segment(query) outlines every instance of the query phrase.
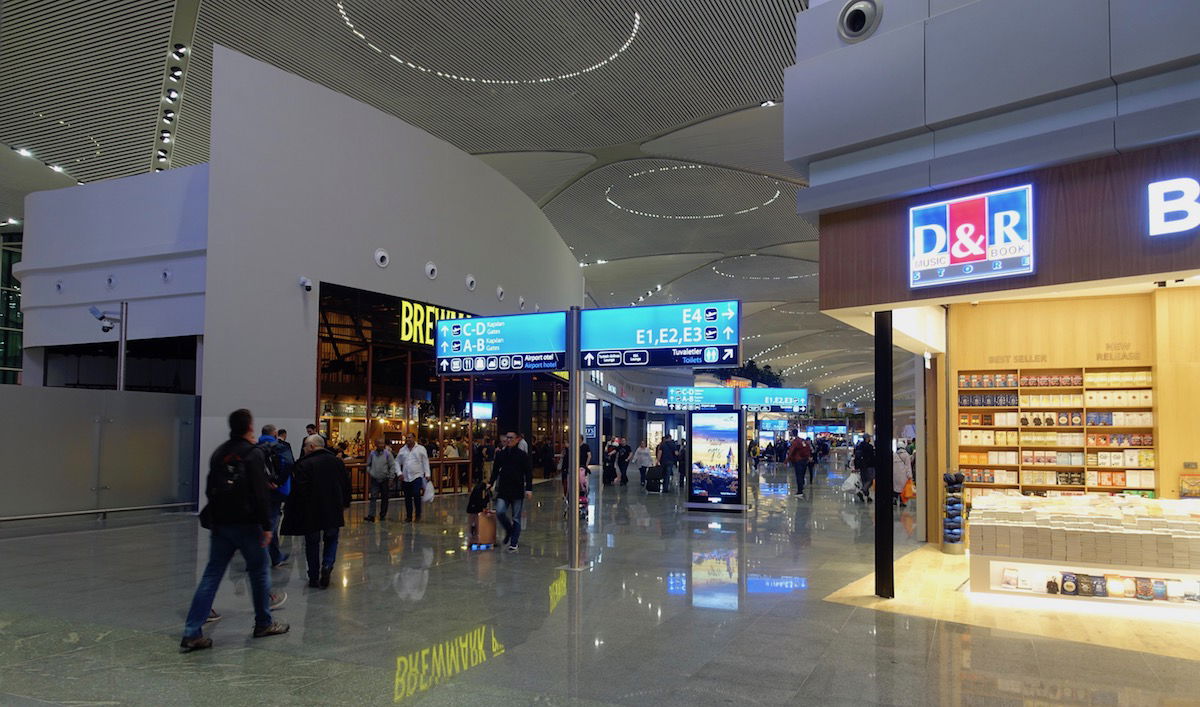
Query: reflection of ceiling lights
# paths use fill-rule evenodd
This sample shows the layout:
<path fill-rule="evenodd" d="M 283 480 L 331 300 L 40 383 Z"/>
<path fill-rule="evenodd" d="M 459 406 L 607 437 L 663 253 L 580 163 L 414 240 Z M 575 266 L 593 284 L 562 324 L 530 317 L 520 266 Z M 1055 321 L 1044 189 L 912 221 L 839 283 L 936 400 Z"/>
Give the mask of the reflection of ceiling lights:
<path fill-rule="evenodd" d="M 716 264 L 711 268 L 714 273 L 729 278 L 756 281 L 772 281 L 795 280 L 813 277 L 817 277 L 817 273 L 782 276 L 752 275 L 738 275 L 725 272 L 719 269 Z M 730 261 L 734 261 L 756 256 L 753 254 L 742 256 L 736 256 L 726 259 Z"/>
<path fill-rule="evenodd" d="M 611 194 L 616 186 L 615 182 L 609 185 L 605 191 L 605 198 L 609 204 L 625 212 L 641 216 L 664 219 L 687 220 L 713 219 L 749 213 L 769 205 L 778 199 L 781 195 L 781 190 L 777 188 L 774 195 L 761 204 L 733 212 L 705 214 L 664 214 L 641 211 L 624 206 L 613 199 Z M 644 170 L 626 175 L 626 179 L 635 179 L 650 174 L 686 170 L 704 169 L 704 165 L 692 164 L 684 164 Z M 772 183 L 778 188 L 779 183 L 764 175 L 762 178 Z"/>
<path fill-rule="evenodd" d="M 514 78 L 488 78 L 461 76 L 424 66 L 391 53 L 387 55 L 394 61 L 416 71 L 427 73 L 443 78 L 466 82 L 489 84 L 508 84 L 512 85 L 549 83 L 577 77 L 598 69 L 617 59 L 632 44 L 640 29 L 640 14 L 635 12 L 631 31 L 624 44 L 608 57 L 583 69 L 554 76 L 518 79 Z M 384 54 L 383 50 L 375 44 L 353 24 L 345 7 L 346 3 L 339 1 L 336 6 L 346 27 L 368 47 L 377 53 Z"/>

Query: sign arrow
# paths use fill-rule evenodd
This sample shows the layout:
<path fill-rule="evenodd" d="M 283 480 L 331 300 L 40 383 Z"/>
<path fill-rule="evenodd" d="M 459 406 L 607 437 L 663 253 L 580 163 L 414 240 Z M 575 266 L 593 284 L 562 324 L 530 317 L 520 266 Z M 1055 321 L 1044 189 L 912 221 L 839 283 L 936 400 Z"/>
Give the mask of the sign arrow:
<path fill-rule="evenodd" d="M 730 327 L 726 326 L 723 332 L 726 338 L 731 338 L 735 331 Z"/>
<path fill-rule="evenodd" d="M 446 351 L 448 347 L 448 343 L 444 341 L 443 341 L 441 345 L 442 351 Z"/>
<path fill-rule="evenodd" d="M 724 314 L 726 319 L 732 319 L 736 314 L 736 309 L 730 304 Z"/>
<path fill-rule="evenodd" d="M 443 359 L 442 361 L 441 359 L 440 365 L 443 371 L 445 371 L 449 365 L 447 360 Z"/>
<path fill-rule="evenodd" d="M 590 366 L 594 360 L 594 354 L 588 353 L 584 355 L 585 364 Z"/>
<path fill-rule="evenodd" d="M 729 360 L 733 358 L 733 349 L 727 347 L 724 351 L 722 358 L 724 360 Z"/>
<path fill-rule="evenodd" d="M 440 329 L 441 332 L 443 336 L 447 334 L 448 329 L 444 324 Z"/>

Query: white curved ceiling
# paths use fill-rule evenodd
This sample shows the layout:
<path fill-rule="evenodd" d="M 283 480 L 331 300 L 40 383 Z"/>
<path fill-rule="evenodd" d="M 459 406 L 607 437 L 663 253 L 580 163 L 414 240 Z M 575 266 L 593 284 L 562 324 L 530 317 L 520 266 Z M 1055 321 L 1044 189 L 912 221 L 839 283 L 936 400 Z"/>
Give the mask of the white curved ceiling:
<path fill-rule="evenodd" d="M 101 0 L 47 3 L 41 0 L 0 0 L 0 143 L 32 149 L 38 161 L 65 167 L 58 179 L 90 181 L 207 161 L 212 44 L 219 43 L 375 106 L 479 156 L 540 204 L 587 270 L 588 301 L 607 306 L 732 296 L 744 301 L 746 350 L 774 366 L 794 371 L 788 382 L 820 389 L 825 381 L 854 381 L 871 374 L 870 337 L 816 312 L 818 243 L 815 225 L 795 213 L 795 197 L 805 178 L 782 161 L 782 106 L 761 104 L 782 98 L 782 70 L 794 61 L 794 15 L 806 7 L 806 0 L 505 0 Z M 194 24 L 170 145 L 157 142 L 172 37 Z M 0 208 L 41 185 L 19 180 L 0 191 Z M 156 163 L 155 151 L 166 147 L 167 162 Z"/>

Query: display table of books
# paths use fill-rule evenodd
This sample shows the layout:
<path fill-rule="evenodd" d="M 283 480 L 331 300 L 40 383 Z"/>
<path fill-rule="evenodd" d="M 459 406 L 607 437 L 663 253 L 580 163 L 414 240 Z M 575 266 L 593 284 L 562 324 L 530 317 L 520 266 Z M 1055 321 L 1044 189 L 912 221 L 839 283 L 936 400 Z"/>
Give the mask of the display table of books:
<path fill-rule="evenodd" d="M 1169 500 L 1120 495 L 1108 496 L 1091 495 L 1055 497 L 1021 496 L 988 496 L 977 498 L 969 516 L 970 566 L 970 588 L 971 592 L 1020 593 L 1101 601 L 1185 602 L 1200 608 L 1200 499 Z"/>

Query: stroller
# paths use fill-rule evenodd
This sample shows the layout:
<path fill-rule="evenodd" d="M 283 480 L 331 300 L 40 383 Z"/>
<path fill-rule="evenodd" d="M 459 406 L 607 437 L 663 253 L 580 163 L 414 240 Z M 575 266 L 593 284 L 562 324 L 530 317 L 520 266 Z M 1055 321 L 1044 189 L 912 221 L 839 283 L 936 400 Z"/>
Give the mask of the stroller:
<path fill-rule="evenodd" d="M 589 487 L 587 478 L 590 472 L 586 467 L 580 467 L 578 471 L 579 475 L 579 485 L 580 489 L 578 503 L 578 510 L 580 518 L 584 520 L 588 519 L 588 509 Z M 563 517 L 566 518 L 570 507 L 569 496 L 569 485 L 564 475 L 562 483 L 564 503 Z"/>

